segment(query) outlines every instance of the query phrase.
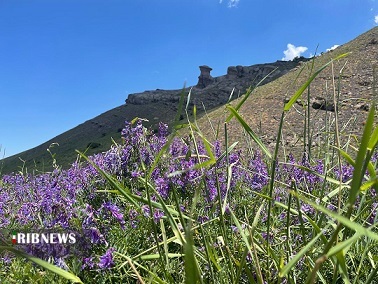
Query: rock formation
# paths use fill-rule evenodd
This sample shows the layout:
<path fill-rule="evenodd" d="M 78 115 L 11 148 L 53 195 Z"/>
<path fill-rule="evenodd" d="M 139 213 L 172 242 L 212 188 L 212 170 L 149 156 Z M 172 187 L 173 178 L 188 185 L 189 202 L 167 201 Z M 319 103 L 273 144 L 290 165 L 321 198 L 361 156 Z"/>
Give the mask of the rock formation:
<path fill-rule="evenodd" d="M 285 74 L 294 68 L 300 65 L 302 61 L 278 61 L 273 63 L 252 65 L 253 66 L 242 66 L 240 65 L 228 67 L 226 75 L 215 77 L 210 76 L 211 68 L 206 65 L 199 66 L 200 72 L 197 85 L 192 86 L 191 105 L 196 105 L 200 111 L 203 103 L 207 109 L 211 109 L 227 102 L 233 89 L 234 91 L 234 98 L 245 93 L 246 89 L 257 84 L 264 79 L 261 85 L 269 82 Z M 130 94 L 126 100 L 127 105 L 143 105 L 157 103 L 169 104 L 173 107 L 177 106 L 182 90 L 164 90 L 158 89 L 154 91 L 146 91 L 142 93 Z M 184 91 L 187 93 L 190 88 L 188 88 Z M 302 58 L 304 62 L 309 59 Z"/>
<path fill-rule="evenodd" d="M 197 78 L 199 79 L 197 84 L 196 87 L 199 88 L 204 88 L 213 83 L 214 81 L 213 77 L 210 74 L 212 68 L 206 65 L 201 65 L 203 66 L 199 66 L 201 72 L 199 77 Z"/>

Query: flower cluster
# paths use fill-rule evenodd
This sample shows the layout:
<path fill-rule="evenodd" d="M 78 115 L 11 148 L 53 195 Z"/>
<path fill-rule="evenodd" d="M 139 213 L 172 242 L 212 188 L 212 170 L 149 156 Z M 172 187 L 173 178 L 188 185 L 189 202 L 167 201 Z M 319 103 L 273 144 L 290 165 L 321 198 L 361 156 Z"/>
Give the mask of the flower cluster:
<path fill-rule="evenodd" d="M 156 134 L 144 128 L 140 119 L 133 123 L 127 122 L 122 132 L 124 143 L 113 145 L 108 151 L 90 157 L 91 163 L 74 163 L 68 170 L 56 169 L 52 172 L 36 175 L 16 173 L 3 176 L 0 181 L 0 228 L 21 230 L 46 229 L 75 230 L 82 233 L 82 253 L 75 255 L 81 257 L 82 270 L 107 269 L 115 265 L 113 255 L 116 249 L 112 232 L 116 229 L 122 232 L 138 230 L 141 224 L 152 222 L 157 224 L 166 218 L 163 210 L 152 208 L 141 202 L 138 206 L 114 195 L 109 195 L 102 192 L 112 189 L 96 168 L 97 167 L 116 179 L 131 193 L 144 198 L 150 195 L 152 201 L 163 200 L 167 202 L 178 199 L 181 212 L 185 212 L 191 207 L 194 195 L 199 192 L 201 197 L 197 205 L 199 209 L 197 219 L 201 224 L 219 215 L 219 202 L 227 198 L 226 213 L 237 208 L 241 199 L 246 202 L 253 202 L 257 197 L 253 193 L 260 192 L 266 194 L 266 189 L 269 182 L 269 168 L 261 154 L 256 151 L 252 157 L 246 158 L 240 149 L 223 156 L 221 142 L 215 141 L 211 148 L 217 161 L 208 167 L 197 167 L 197 165 L 208 160 L 210 155 L 204 144 L 192 137 L 174 138 L 167 149 L 156 159 L 168 140 L 167 125 L 161 123 Z M 324 162 L 320 160 L 311 163 L 306 155 L 298 163 L 293 156 L 288 156 L 288 163 L 276 164 L 277 180 L 273 194 L 275 202 L 285 202 L 294 183 L 296 189 L 315 196 L 321 187 L 325 193 L 324 181 L 320 176 L 325 174 Z M 62 268 L 67 268 L 66 258 L 73 253 L 63 247 L 47 247 L 42 245 L 26 247 L 27 252 L 45 259 L 53 258 L 55 263 Z M 353 167 L 344 165 L 340 172 L 337 167 L 328 174 L 345 182 L 352 177 Z M 302 202 L 298 208 L 307 216 L 312 216 L 317 212 L 309 205 Z M 377 202 L 373 202 L 369 220 L 372 222 L 377 220 Z M 334 210 L 336 204 L 331 201 L 325 205 Z M 230 223 L 231 231 L 237 233 L 237 228 Z M 279 218 L 283 221 L 286 215 L 283 211 Z M 307 222 L 305 217 L 295 222 Z M 154 190 L 148 191 L 147 182 Z"/>

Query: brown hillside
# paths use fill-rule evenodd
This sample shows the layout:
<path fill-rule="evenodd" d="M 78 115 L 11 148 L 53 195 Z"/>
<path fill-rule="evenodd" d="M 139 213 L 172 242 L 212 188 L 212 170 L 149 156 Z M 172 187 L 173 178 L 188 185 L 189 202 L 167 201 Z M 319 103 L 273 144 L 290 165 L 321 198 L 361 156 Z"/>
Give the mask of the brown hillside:
<path fill-rule="evenodd" d="M 285 102 L 304 84 L 312 73 L 331 60 L 344 53 L 351 52 L 348 56 L 334 62 L 325 69 L 319 75 L 311 84 L 309 89 L 310 95 L 310 127 L 313 131 L 311 144 L 314 149 L 320 147 L 325 143 L 326 133 L 333 132 L 335 128 L 335 115 L 333 102 L 335 93 L 338 101 L 339 126 L 342 134 L 342 142 L 346 141 L 355 134 L 361 134 L 370 105 L 376 94 L 377 82 L 373 83 L 373 74 L 378 62 L 378 26 L 347 43 L 332 51 L 325 53 L 311 61 L 305 63 L 283 76 L 263 86 L 256 88 L 243 105 L 239 112 L 251 128 L 259 135 L 269 148 L 273 148 L 275 144 L 279 123 Z M 283 137 L 286 148 L 290 151 L 298 151 L 302 152 L 304 143 L 303 133 L 307 101 L 307 89 L 285 117 Z M 223 107 L 208 113 L 210 120 L 204 117 L 198 120 L 200 128 L 207 137 L 215 137 L 210 124 L 215 128 L 218 123 L 222 123 L 230 113 Z M 248 143 L 240 124 L 233 118 L 228 125 L 228 133 L 231 141 L 238 141 L 245 147 Z M 231 102 L 235 107 L 240 99 Z M 315 66 L 311 72 L 313 62 Z"/>

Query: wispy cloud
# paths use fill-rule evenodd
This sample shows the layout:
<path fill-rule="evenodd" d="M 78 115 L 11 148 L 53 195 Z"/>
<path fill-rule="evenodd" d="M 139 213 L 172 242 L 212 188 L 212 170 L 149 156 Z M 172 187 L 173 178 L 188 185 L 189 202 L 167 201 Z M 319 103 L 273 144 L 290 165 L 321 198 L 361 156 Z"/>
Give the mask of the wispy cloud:
<path fill-rule="evenodd" d="M 236 7 L 237 7 L 238 4 L 240 0 L 229 0 L 228 2 L 228 6 L 229 8 Z M 224 0 L 220 0 L 219 3 L 221 4 L 223 1 Z"/>
<path fill-rule="evenodd" d="M 330 48 L 326 49 L 326 52 L 331 51 L 337 48 L 338 47 L 340 46 L 338 45 L 334 45 Z"/>
<path fill-rule="evenodd" d="M 378 24 L 378 15 L 376 15 L 374 19 L 375 23 Z"/>
<path fill-rule="evenodd" d="M 288 61 L 300 56 L 303 53 L 309 49 L 307 47 L 299 46 L 297 47 L 292 44 L 288 43 L 290 44 L 287 44 L 287 50 L 283 51 L 285 57 L 282 58 L 282 60 Z"/>

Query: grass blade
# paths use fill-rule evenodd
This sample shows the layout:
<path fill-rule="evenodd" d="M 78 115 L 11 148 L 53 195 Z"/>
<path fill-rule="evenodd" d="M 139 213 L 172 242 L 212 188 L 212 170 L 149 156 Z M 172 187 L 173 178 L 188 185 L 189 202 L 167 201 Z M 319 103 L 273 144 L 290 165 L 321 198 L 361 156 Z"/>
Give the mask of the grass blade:
<path fill-rule="evenodd" d="M 46 269 L 60 276 L 73 282 L 74 283 L 83 283 L 80 278 L 67 271 L 60 268 L 54 265 L 39 258 L 35 257 L 9 246 L 0 246 L 0 250 L 7 250 L 13 253 L 19 257 L 21 257 L 25 258 Z"/>
<path fill-rule="evenodd" d="M 323 232 L 320 232 L 295 255 L 281 270 L 279 273 L 280 278 L 281 277 L 285 277 L 299 260 L 303 257 L 305 256 L 305 255 L 311 248 L 316 242 L 323 234 Z"/>
<path fill-rule="evenodd" d="M 227 107 L 230 111 L 235 117 L 239 122 L 245 130 L 258 145 L 261 149 L 269 158 L 270 159 L 272 158 L 272 154 L 270 152 L 263 143 L 260 139 L 255 133 L 249 126 L 242 117 L 238 114 L 236 109 L 229 105 Z"/>
<path fill-rule="evenodd" d="M 236 111 L 239 110 L 239 109 L 244 103 L 255 89 L 260 85 L 273 73 L 278 69 L 276 68 L 273 70 L 259 81 L 252 89 L 252 87 L 248 88 L 247 92 L 246 93 L 241 100 L 237 105 L 235 108 Z M 233 115 L 232 113 L 227 117 L 226 122 L 228 122 L 232 119 Z"/>
<path fill-rule="evenodd" d="M 330 64 L 334 61 L 342 58 L 350 54 L 348 53 L 344 53 L 346 54 L 342 54 L 333 59 L 329 62 L 324 65 L 319 69 L 302 85 L 300 89 L 298 89 L 294 95 L 290 98 L 289 102 L 286 103 L 284 109 L 285 112 L 289 111 L 294 104 L 306 89 L 310 84 L 318 75 L 321 72 Z"/>
<path fill-rule="evenodd" d="M 360 188 L 366 170 L 367 164 L 365 161 L 369 143 L 372 139 L 374 142 L 375 137 L 371 137 L 374 122 L 375 108 L 374 103 L 369 113 L 361 140 L 359 149 L 355 163 L 352 180 L 350 192 L 348 200 L 349 209 L 347 214 L 348 218 L 350 216 Z"/>
<path fill-rule="evenodd" d="M 309 204 L 317 210 L 318 210 L 327 215 L 333 218 L 344 225 L 345 226 L 351 229 L 360 234 L 360 236 L 365 236 L 374 240 L 378 241 L 378 234 L 374 232 L 369 228 L 364 227 L 361 225 L 357 223 L 352 221 L 348 218 L 330 210 L 312 201 L 307 198 L 292 191 L 292 194 L 298 196 L 298 198 L 304 201 Z M 328 253 L 329 249 L 327 252 Z"/>

